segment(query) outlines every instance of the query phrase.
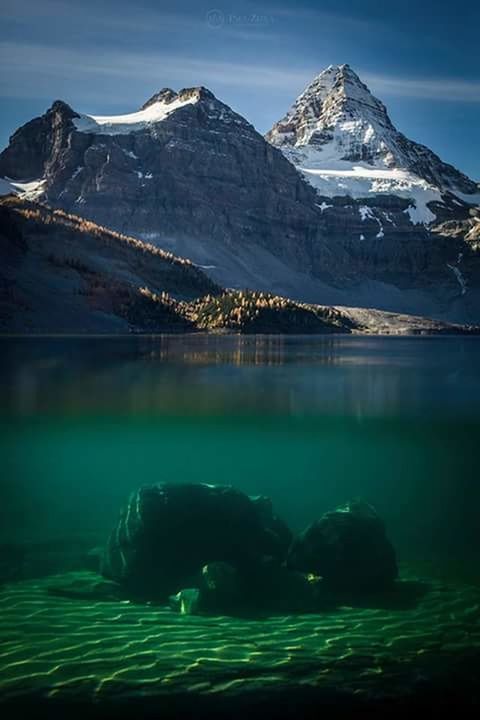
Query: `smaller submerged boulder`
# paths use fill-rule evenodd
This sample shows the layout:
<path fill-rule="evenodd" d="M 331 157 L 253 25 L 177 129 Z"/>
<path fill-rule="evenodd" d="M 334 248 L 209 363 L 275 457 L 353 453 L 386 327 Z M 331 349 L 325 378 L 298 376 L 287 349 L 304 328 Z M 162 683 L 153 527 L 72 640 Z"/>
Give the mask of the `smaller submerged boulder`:
<path fill-rule="evenodd" d="M 186 588 L 169 597 L 169 603 L 171 608 L 183 615 L 191 615 L 198 614 L 200 610 L 200 590 L 197 588 Z"/>
<path fill-rule="evenodd" d="M 327 598 L 321 580 L 310 575 L 287 568 L 285 564 L 281 565 L 272 558 L 265 558 L 261 564 L 251 567 L 249 572 L 244 577 L 245 594 L 244 598 L 245 606 L 254 611 L 281 613 L 306 613 L 318 611 L 325 607 Z"/>
<path fill-rule="evenodd" d="M 352 592 L 373 592 L 382 590 L 391 585 L 398 575 L 395 551 L 386 534 L 384 525 L 373 507 L 363 501 L 354 501 L 325 514 L 312 524 L 294 540 L 289 551 L 287 564 L 290 569 L 321 576 L 326 585 L 334 590 Z"/>
<path fill-rule="evenodd" d="M 262 562 L 253 565 L 241 573 L 227 563 L 217 562 L 204 566 L 198 580 L 198 588 L 190 588 L 182 590 L 170 598 L 170 607 L 181 614 L 196 614 L 200 613 L 213 614 L 300 613 L 316 612 L 327 607 L 331 607 L 331 603 L 320 579 L 298 572 L 292 571 L 280 564 L 273 558 L 264 558 Z"/>

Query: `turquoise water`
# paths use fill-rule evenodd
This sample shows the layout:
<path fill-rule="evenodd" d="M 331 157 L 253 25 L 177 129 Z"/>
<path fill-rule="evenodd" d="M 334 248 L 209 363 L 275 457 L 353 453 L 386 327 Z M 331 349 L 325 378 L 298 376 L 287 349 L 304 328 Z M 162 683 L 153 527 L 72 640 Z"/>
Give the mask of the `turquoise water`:
<path fill-rule="evenodd" d="M 408 338 L 235 336 L 195 337 L 70 338 L 2 339 L 2 418 L 0 448 L 4 462 L 0 501 L 2 541 L 34 540 L 85 535 L 104 537 L 129 493 L 140 485 L 157 481 L 229 483 L 249 493 L 270 495 L 278 512 L 297 531 L 327 510 L 356 496 L 372 502 L 384 519 L 400 553 L 438 561 L 454 558 L 458 564 L 478 553 L 478 442 L 480 426 L 480 340 L 471 338 Z"/>
<path fill-rule="evenodd" d="M 193 337 L 3 338 L 0 342 L 0 450 L 3 464 L 0 485 L 0 705 L 13 714 L 64 718 L 80 711 L 91 717 L 250 717 L 313 717 L 337 704 L 347 710 L 391 709 L 392 699 L 405 709 L 479 707 L 478 670 L 480 659 L 480 612 L 478 439 L 480 435 L 480 340 L 471 338 L 275 337 L 197 336 Z M 165 603 L 142 603 L 99 575 L 96 549 L 103 546 L 129 494 L 141 485 L 163 482 L 229 483 L 249 494 L 271 496 L 275 510 L 295 532 L 347 500 L 362 498 L 377 508 L 398 555 L 399 579 L 385 595 L 349 597 L 310 614 L 267 613 L 265 617 L 201 614 L 183 616 Z"/>

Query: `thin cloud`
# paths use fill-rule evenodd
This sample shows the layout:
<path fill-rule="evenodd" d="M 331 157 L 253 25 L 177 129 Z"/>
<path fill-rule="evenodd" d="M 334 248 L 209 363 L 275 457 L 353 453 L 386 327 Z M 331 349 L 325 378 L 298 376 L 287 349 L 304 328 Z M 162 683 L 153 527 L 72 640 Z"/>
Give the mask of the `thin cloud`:
<path fill-rule="evenodd" d="M 191 85 L 211 85 L 270 89 L 295 92 L 308 78 L 305 71 L 285 70 L 281 68 L 231 62 L 219 62 L 159 53 L 133 53 L 103 50 L 98 56 L 77 50 L 38 45 L 11 43 L 0 43 L 0 61 L 7 72 L 3 73 L 0 82 L 1 94 L 11 97 L 38 97 L 39 88 L 49 95 L 66 81 L 72 89 L 76 83 L 90 81 L 95 76 L 99 82 L 99 97 L 106 95 L 109 89 L 101 85 L 101 81 L 112 80 L 127 81 L 132 79 L 151 84 L 154 89 L 164 85 L 180 86 Z M 15 74 L 8 72 L 9 67 L 15 70 Z"/>
<path fill-rule="evenodd" d="M 480 83 L 451 78 L 443 79 L 413 79 L 399 78 L 367 73 L 362 73 L 361 78 L 369 87 L 372 91 L 379 95 L 420 98 L 450 102 L 471 102 L 476 103 L 480 102 Z"/>
<path fill-rule="evenodd" d="M 51 98 L 66 88 L 81 100 L 96 97 L 118 103 L 120 97 L 124 96 L 124 86 L 119 96 L 121 83 L 134 79 L 142 90 L 147 87 L 153 91 L 167 85 L 175 88 L 197 85 L 204 85 L 222 89 L 242 88 L 286 95 L 292 101 L 318 73 L 321 68 L 286 69 L 279 65 L 272 66 L 249 63 L 208 60 L 162 52 L 132 52 L 104 49 L 99 54 L 79 50 L 38 44 L 3 42 L 0 46 L 0 62 L 4 70 L 0 78 L 0 92 L 3 96 L 23 98 L 40 97 Z M 379 98 L 391 96 L 419 98 L 449 102 L 480 103 L 480 83 L 450 78 L 421 79 L 401 78 L 359 71 L 359 76 Z M 95 77 L 95 87 L 90 86 Z"/>

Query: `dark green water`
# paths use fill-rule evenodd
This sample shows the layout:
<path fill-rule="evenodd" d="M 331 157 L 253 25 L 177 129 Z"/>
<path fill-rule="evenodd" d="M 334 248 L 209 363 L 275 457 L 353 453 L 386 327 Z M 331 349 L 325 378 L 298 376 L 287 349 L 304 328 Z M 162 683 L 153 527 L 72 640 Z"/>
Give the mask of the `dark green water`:
<path fill-rule="evenodd" d="M 469 713 L 479 706 L 480 606 L 478 446 L 480 434 L 480 338 L 248 337 L 198 337 L 24 338 L 0 340 L 0 705 L 4 717 L 62 718 L 84 714 L 91 718 L 237 717 L 316 718 L 332 709 L 390 713 L 393 705 L 407 711 L 465 708 Z M 261 617 L 209 614 L 182 615 L 165 603 L 142 603 L 100 577 L 92 549 L 103 545 L 129 494 L 139 486 L 162 481 L 228 483 L 248 493 L 269 495 L 277 512 L 295 532 L 345 501 L 361 497 L 376 507 L 398 554 L 399 578 L 386 593 L 345 597 L 312 613 L 269 613 Z"/>
<path fill-rule="evenodd" d="M 1 542 L 33 541 L 76 536 L 104 537 L 128 494 L 140 485 L 157 481 L 229 483 L 249 493 L 270 495 L 277 510 L 294 529 L 300 529 L 327 510 L 358 495 L 372 503 L 382 515 L 400 555 L 477 575 L 479 535 L 480 339 L 464 338 L 258 337 L 175 337 L 2 339 L 1 344 L 1 408 L 0 449 L 3 462 L 0 496 Z"/>

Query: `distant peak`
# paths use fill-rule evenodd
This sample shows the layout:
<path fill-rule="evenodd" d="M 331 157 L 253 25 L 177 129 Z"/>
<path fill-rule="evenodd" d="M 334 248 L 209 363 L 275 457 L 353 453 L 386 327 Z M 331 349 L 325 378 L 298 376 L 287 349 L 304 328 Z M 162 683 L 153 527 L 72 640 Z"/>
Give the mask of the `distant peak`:
<path fill-rule="evenodd" d="M 199 87 L 185 88 L 179 91 L 178 95 L 182 98 L 187 98 L 192 96 L 196 96 L 201 100 L 205 99 L 212 100 L 216 99 L 214 94 L 207 88 L 203 86 L 197 86 Z"/>
<path fill-rule="evenodd" d="M 203 86 L 197 86 L 199 87 L 184 88 L 177 92 L 169 88 L 163 88 L 152 96 L 139 110 L 144 110 L 156 103 L 169 104 L 175 101 L 186 101 L 191 98 L 195 98 L 198 100 L 206 99 L 211 100 L 216 99 L 212 92 Z"/>
<path fill-rule="evenodd" d="M 284 118 L 277 123 L 267 135 L 267 139 L 274 144 L 281 145 L 300 146 L 308 144 L 324 145 L 333 140 L 334 134 L 343 135 L 350 142 L 362 142 L 354 136 L 353 126 L 363 127 L 365 132 L 373 132 L 376 138 L 380 136 L 375 130 L 376 126 L 393 129 L 384 105 L 374 97 L 348 63 L 338 65 L 330 65 L 316 76 L 296 100 Z M 368 130 L 371 125 L 372 131 Z"/>
<path fill-rule="evenodd" d="M 348 74 L 350 73 L 356 76 L 356 74 L 353 70 L 349 64 L 345 63 L 346 64 L 338 64 L 340 65 L 331 64 L 320 72 L 317 77 L 322 75 L 329 74 Z"/>
<path fill-rule="evenodd" d="M 367 92 L 369 91 L 365 84 L 361 80 L 359 76 L 352 68 L 349 64 L 343 64 L 339 65 L 330 65 L 318 74 L 306 89 L 306 92 L 318 84 L 322 85 L 327 82 L 332 88 L 339 84 L 344 85 L 350 83 L 353 85 L 361 87 Z"/>
<path fill-rule="evenodd" d="M 350 65 L 346 63 L 345 64 L 341 64 L 337 65 L 331 64 L 324 70 L 321 72 L 323 72 L 346 71 L 351 69 Z"/>
<path fill-rule="evenodd" d="M 177 96 L 176 92 L 170 88 L 163 88 L 152 96 L 141 106 L 140 110 L 144 110 L 154 104 L 158 102 L 167 103 L 172 102 Z"/>
<path fill-rule="evenodd" d="M 70 105 L 61 100 L 55 100 L 50 107 L 48 112 L 53 113 L 60 113 L 68 117 L 76 117 L 77 113 L 72 109 Z"/>

